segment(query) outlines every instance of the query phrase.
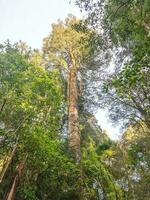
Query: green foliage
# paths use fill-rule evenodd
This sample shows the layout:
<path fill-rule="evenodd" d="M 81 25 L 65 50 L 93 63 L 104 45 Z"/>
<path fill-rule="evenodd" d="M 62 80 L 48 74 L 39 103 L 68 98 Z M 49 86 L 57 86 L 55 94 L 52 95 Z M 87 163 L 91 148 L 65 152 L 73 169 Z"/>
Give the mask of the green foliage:
<path fill-rule="evenodd" d="M 96 51 L 97 43 L 100 43 L 99 38 L 96 33 L 96 32 L 88 28 L 82 21 L 77 19 L 73 16 L 71 15 L 66 18 L 65 22 L 60 21 L 59 20 L 57 24 L 52 24 L 52 31 L 49 36 L 44 39 L 44 43 L 43 48 L 45 59 L 48 63 L 50 62 L 52 66 L 59 67 L 60 69 L 69 70 L 69 66 L 74 66 L 79 69 L 84 67 L 84 64 L 88 62 L 88 61 L 94 53 Z"/>
<path fill-rule="evenodd" d="M 128 191 L 125 191 L 125 196 L 131 199 L 135 198 L 136 199 L 148 199 L 150 195 L 148 190 L 144 189 L 149 187 L 149 181 L 148 181 L 150 176 L 149 171 L 149 164 L 150 166 L 149 157 L 149 151 L 150 147 L 149 140 L 149 132 L 146 125 L 142 122 L 139 124 L 137 124 L 133 126 L 130 126 L 125 132 L 122 137 L 122 141 L 118 146 L 115 151 L 115 154 L 113 154 L 112 167 L 111 166 L 112 173 L 120 182 L 121 183 L 122 181 L 122 189 L 125 190 L 124 185 L 125 182 L 126 184 L 126 188 L 128 188 Z M 118 177 L 114 174 L 117 173 Z M 115 169 L 117 168 L 118 170 Z"/>
<path fill-rule="evenodd" d="M 148 43 L 145 43 L 145 48 L 141 50 L 141 49 L 136 48 L 134 51 L 134 55 L 131 61 L 124 65 L 122 69 L 118 74 L 114 74 L 111 78 L 108 79 L 104 85 L 104 92 L 108 94 L 109 95 L 113 96 L 112 100 L 109 103 L 110 108 L 112 108 L 112 115 L 113 117 L 116 111 L 119 106 L 122 107 L 122 112 L 120 116 L 119 114 L 119 118 L 125 118 L 129 120 L 130 122 L 134 120 L 139 120 L 140 118 L 145 121 L 145 122 L 149 128 L 150 126 L 149 116 L 150 114 L 149 106 L 150 102 L 150 95 L 149 97 L 150 92 L 149 87 L 150 89 L 150 75 L 149 56 L 150 52 L 149 51 L 149 47 Z M 113 111 L 114 109 L 114 113 L 113 115 Z M 129 112 L 126 111 L 129 110 Z"/>
<path fill-rule="evenodd" d="M 38 195 L 40 198 L 41 199 L 68 199 L 72 197 L 73 199 L 78 195 L 76 190 L 78 186 L 77 183 L 78 178 L 79 174 L 79 169 L 61 152 L 62 153 L 58 156 L 53 157 L 53 160 L 50 161 L 48 166 L 47 169 L 40 174 L 37 179 Z"/>
<path fill-rule="evenodd" d="M 7 170 L 2 183 L 1 197 L 3 198 L 11 182 L 11 178 L 15 172 L 15 170 L 23 158 L 27 156 L 27 160 L 24 167 L 24 171 L 21 177 L 21 180 L 17 189 L 16 199 L 31 199 L 35 200 L 62 199 L 97 199 L 99 195 L 99 190 L 101 190 L 101 196 L 105 195 L 103 189 L 98 189 L 110 184 L 111 185 L 105 193 L 112 200 L 114 196 L 114 190 L 108 175 L 109 173 L 100 161 L 93 144 L 90 139 L 82 143 L 89 147 L 83 151 L 83 160 L 81 166 L 75 164 L 68 154 L 66 147 L 66 139 L 60 135 L 60 124 L 63 114 L 62 112 L 64 101 L 62 85 L 59 72 L 57 69 L 48 71 L 41 67 L 37 61 L 31 57 L 29 59 L 20 53 L 17 47 L 6 44 L 2 49 L 0 56 L 0 62 L 2 67 L 1 86 L 2 90 L 1 97 L 1 114 L 0 119 L 2 124 L 1 128 L 2 148 L 0 149 L 2 153 L 2 160 L 10 156 L 15 144 L 17 144 L 17 149 Z M 87 130 L 92 137 L 92 131 L 94 140 L 99 144 L 98 131 L 100 134 L 101 130 L 94 121 L 91 125 L 89 121 L 86 127 L 86 132 Z M 103 177 L 103 185 L 97 182 L 102 175 Z M 101 138 L 107 138 L 105 134 L 101 133 L 102 134 Z M 78 192 L 82 190 L 81 194 Z"/>
<path fill-rule="evenodd" d="M 96 153 L 96 148 L 92 140 L 91 141 L 89 144 L 88 148 L 84 149 L 83 150 L 83 156 L 82 165 L 84 173 L 84 179 L 86 186 L 86 191 L 87 189 L 86 196 L 87 194 L 86 198 L 91 199 L 106 199 L 110 200 L 117 199 L 123 199 L 122 192 L 118 184 L 115 183 L 114 178 L 111 174 L 105 162 L 103 162 L 101 157 Z"/>
<path fill-rule="evenodd" d="M 116 37 L 115 39 L 118 39 L 115 35 L 116 33 L 119 37 L 120 41 L 125 42 L 133 41 L 132 42 L 132 47 L 137 44 L 137 45 L 140 44 L 141 45 L 146 39 L 148 35 L 149 30 L 147 29 L 149 14 L 149 6 L 146 1 L 126 1 L 124 2 L 120 1 L 110 0 L 106 9 L 107 15 L 108 25 L 110 22 L 113 36 L 113 38 Z"/>
<path fill-rule="evenodd" d="M 114 74 L 105 78 L 106 81 L 103 87 L 103 97 L 101 101 L 102 107 L 104 106 L 109 109 L 109 113 L 111 118 L 114 122 L 118 121 L 122 123 L 121 121 L 123 118 L 123 124 L 127 126 L 128 125 L 140 119 L 144 120 L 148 127 L 150 127 L 149 98 L 150 91 L 149 90 L 150 86 L 149 84 L 150 80 L 149 71 L 150 68 L 149 63 L 149 59 L 150 55 L 149 46 L 150 39 L 149 34 L 149 26 L 150 6 L 147 0 L 139 1 L 140 0 L 134 1 L 111 0 L 105 1 L 101 0 L 97 1 L 92 0 L 88 0 L 78 1 L 74 1 L 79 5 L 81 9 L 85 9 L 87 13 L 87 22 L 91 25 L 95 27 L 103 29 L 102 34 L 103 42 L 105 49 L 109 50 L 109 47 L 113 47 L 118 53 L 113 57 L 117 57 L 115 62 L 117 71 L 115 70 Z"/>
<path fill-rule="evenodd" d="M 38 51 L 33 51 L 22 42 L 12 45 L 8 42 L 4 44 L 0 45 L 0 146 L 0 164 L 1 176 L 8 162 L 9 164 L 3 177 L 0 192 L 0 199 L 4 198 L 11 184 L 17 169 L 24 158 L 27 157 L 23 170 L 20 175 L 15 200 L 30 200 L 68 200 L 72 199 L 77 200 L 122 200 L 126 199 L 131 200 L 148 200 L 150 196 L 149 191 L 150 145 L 149 141 L 150 115 L 150 75 L 149 56 L 150 52 L 149 45 L 149 12 L 150 6 L 148 0 L 137 1 L 108 0 L 107 2 L 99 1 L 86 0 L 84 1 L 77 1 L 89 11 L 89 17 L 87 21 L 77 20 L 74 16 L 69 16 L 64 23 L 60 21 L 52 26 L 52 31 L 49 36 L 44 39 L 44 43 L 43 52 Z M 97 69 L 95 66 L 98 54 L 105 42 L 94 29 L 90 29 L 85 22 L 89 21 L 94 27 L 99 25 L 98 20 L 102 18 L 101 28 L 105 29 L 103 36 L 108 36 L 105 28 L 109 29 L 109 37 L 114 45 L 119 45 L 129 51 L 128 55 L 130 59 L 114 74 L 108 78 L 103 86 L 104 94 L 104 105 L 110 108 L 109 113 L 115 122 L 123 119 L 126 124 L 132 124 L 123 135 L 121 141 L 117 142 L 112 142 L 104 131 L 97 124 L 95 117 L 89 111 L 85 113 L 84 105 L 79 106 L 82 156 L 81 163 L 75 164 L 68 150 L 66 135 L 67 131 L 66 122 L 66 84 L 66 76 L 71 65 L 75 66 L 80 73 L 77 78 L 78 84 L 78 89 L 82 90 L 79 83 L 84 75 L 84 69 L 90 69 L 85 73 L 89 76 L 84 77 L 85 84 L 92 84 L 90 77 L 97 77 L 91 69 Z M 80 97 L 81 104 L 85 104 L 84 100 L 89 98 L 88 94 L 89 90 L 85 87 L 86 93 Z M 92 99 L 95 93 L 94 88 L 92 88 Z M 11 154 L 16 146 L 16 149 L 13 155 Z"/>
<path fill-rule="evenodd" d="M 19 52 L 16 46 L 12 46 L 9 44 L 5 44 L 7 45 L 2 47 L 0 55 L 0 67 L 1 72 L 0 76 L 1 94 L 0 92 L 1 100 L 0 104 L 1 110 L 0 117 L 0 121 L 3 125 L 1 128 L 1 140 L 2 146 L 1 150 L 4 161 L 11 152 L 15 143 L 18 143 L 17 150 L 13 159 L 13 171 L 25 155 L 29 156 L 26 164 L 27 168 L 27 174 L 31 172 L 37 174 L 44 170 L 47 166 L 49 159 L 57 154 L 60 144 L 58 141 L 59 131 L 60 127 L 59 124 L 62 114 L 63 95 L 59 77 L 59 72 L 56 70 L 50 72 L 45 70 L 43 67 L 33 65 L 26 57 Z M 26 179 L 30 182 L 34 181 L 34 176 L 32 180 Z M 14 174 L 14 171 L 10 172 Z"/>
<path fill-rule="evenodd" d="M 21 198 L 23 200 L 30 200 L 28 199 L 33 200 L 39 200 L 36 195 L 36 188 L 33 186 L 25 185 L 27 186 L 23 186 L 19 189 L 18 190 L 17 196 L 18 196 L 20 197 L 15 199 L 18 200 Z"/>

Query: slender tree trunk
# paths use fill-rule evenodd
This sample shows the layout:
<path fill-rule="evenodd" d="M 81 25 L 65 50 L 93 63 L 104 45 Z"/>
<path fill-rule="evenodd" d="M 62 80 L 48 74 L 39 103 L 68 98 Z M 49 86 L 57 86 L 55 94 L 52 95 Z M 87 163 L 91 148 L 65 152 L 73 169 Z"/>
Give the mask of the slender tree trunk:
<path fill-rule="evenodd" d="M 15 174 L 13 178 L 12 183 L 5 197 L 4 196 L 4 200 L 14 200 L 15 198 L 16 190 L 21 176 L 23 171 L 26 160 L 27 158 L 27 154 L 22 161 L 21 161 L 16 170 Z"/>
<path fill-rule="evenodd" d="M 1 173 L 0 176 L 0 183 L 1 183 L 9 166 L 13 158 L 13 157 L 15 154 L 17 147 L 18 143 L 18 139 L 17 138 L 16 144 L 14 146 L 9 158 L 7 159 L 6 163 L 5 163 Z"/>
<path fill-rule="evenodd" d="M 19 179 L 19 175 L 17 174 L 16 174 L 13 180 L 13 182 L 9 192 L 8 193 L 5 199 L 6 200 L 13 200 L 15 197 L 16 190 L 18 183 Z"/>
<path fill-rule="evenodd" d="M 78 118 L 78 104 L 77 106 L 78 100 L 77 82 L 77 70 L 75 67 L 71 67 L 69 72 L 68 83 L 68 122 L 69 140 L 69 146 L 72 153 L 74 157 L 76 162 L 79 163 L 81 159 L 80 144 L 80 135 Z"/>

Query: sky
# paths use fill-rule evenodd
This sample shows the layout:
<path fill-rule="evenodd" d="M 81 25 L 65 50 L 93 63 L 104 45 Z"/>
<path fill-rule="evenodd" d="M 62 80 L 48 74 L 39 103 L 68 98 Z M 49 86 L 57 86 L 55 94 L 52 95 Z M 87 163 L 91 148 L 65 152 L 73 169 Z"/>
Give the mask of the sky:
<path fill-rule="evenodd" d="M 78 7 L 73 5 L 74 4 L 69 4 L 69 0 L 0 0 L 0 41 L 4 41 L 9 38 L 12 42 L 17 42 L 15 41 L 21 40 L 28 43 L 31 46 L 35 48 L 41 48 L 42 44 L 42 39 L 46 36 L 47 36 L 50 31 L 52 23 L 56 22 L 59 18 L 62 19 L 66 18 L 69 13 L 73 13 L 74 15 L 79 16 L 81 15 L 79 10 Z"/>
<path fill-rule="evenodd" d="M 57 22 L 58 19 L 62 19 L 62 20 L 66 18 L 69 13 L 73 14 L 76 16 L 81 17 L 82 15 L 77 7 L 73 3 L 69 4 L 69 0 L 0 0 L 0 41 L 1 43 L 9 39 L 13 43 L 21 40 L 26 43 L 33 48 L 42 48 L 42 42 L 43 38 L 47 36 L 51 30 L 51 24 Z M 108 132 L 108 134 L 113 140 L 118 139 L 119 134 L 120 135 L 118 127 L 114 127 L 108 120 L 107 113 L 106 111 L 98 110 L 96 117 L 100 126 Z"/>

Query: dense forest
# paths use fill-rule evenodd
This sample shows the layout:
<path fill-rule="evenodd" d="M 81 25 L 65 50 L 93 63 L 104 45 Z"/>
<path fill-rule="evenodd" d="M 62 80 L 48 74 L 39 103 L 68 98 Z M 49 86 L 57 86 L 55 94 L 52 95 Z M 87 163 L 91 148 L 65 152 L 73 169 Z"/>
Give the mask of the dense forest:
<path fill-rule="evenodd" d="M 9 40 L 0 45 L 0 200 L 150 200 L 150 194 L 150 44 L 150 0 L 74 0 L 75 4 L 85 13 L 84 19 L 79 19 L 70 14 L 64 21 L 59 20 L 52 25 L 52 30 L 43 40 L 42 50 L 33 49 L 21 41 L 12 45 Z M 111 140 L 105 131 L 99 126 L 94 114 L 100 108 L 107 109 L 110 119 L 114 125 L 121 124 L 123 132 L 121 138 L 117 141 Z"/>

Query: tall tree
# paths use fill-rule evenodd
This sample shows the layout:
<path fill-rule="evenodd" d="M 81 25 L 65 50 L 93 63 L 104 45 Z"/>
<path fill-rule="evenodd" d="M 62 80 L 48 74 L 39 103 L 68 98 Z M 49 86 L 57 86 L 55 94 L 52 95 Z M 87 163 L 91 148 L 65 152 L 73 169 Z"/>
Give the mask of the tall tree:
<path fill-rule="evenodd" d="M 80 29 L 74 28 L 81 22 L 73 16 L 69 16 L 64 22 L 59 21 L 58 24 L 53 24 L 52 31 L 48 37 L 44 39 L 44 45 L 43 47 L 45 58 L 48 62 L 50 66 L 54 66 L 57 67 L 65 73 L 67 77 L 67 91 L 68 113 L 68 124 L 69 142 L 69 146 L 75 158 L 76 162 L 78 162 L 81 160 L 80 143 L 79 119 L 78 106 L 78 99 L 79 95 L 77 81 L 79 69 L 83 68 L 89 57 L 89 56 L 93 49 L 89 42 L 89 39 L 94 32 L 90 31 L 84 26 L 84 29 Z"/>

